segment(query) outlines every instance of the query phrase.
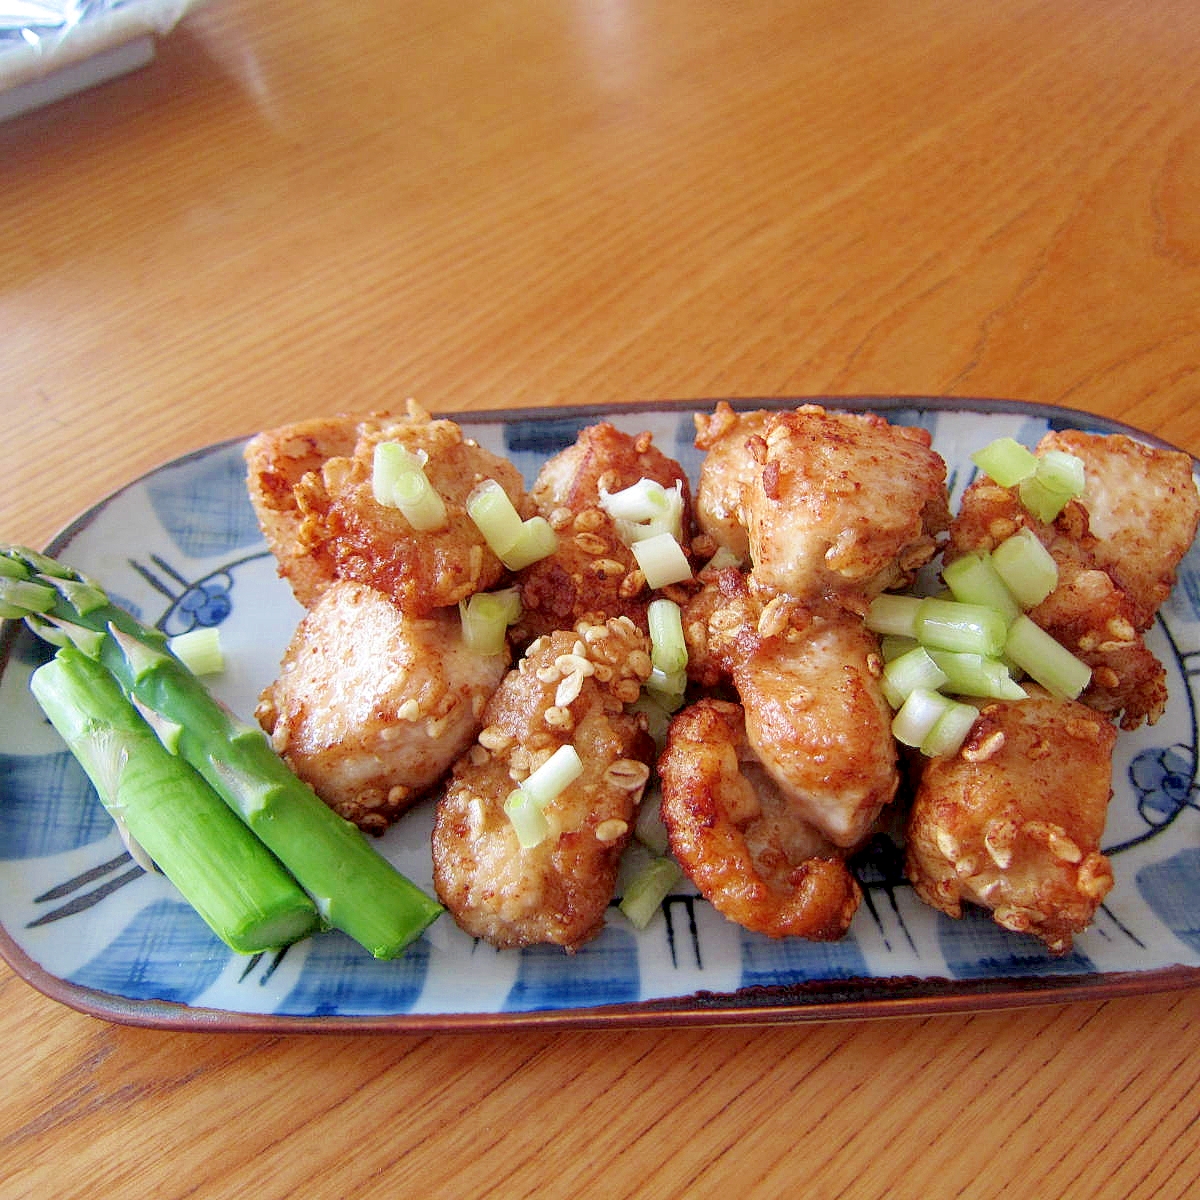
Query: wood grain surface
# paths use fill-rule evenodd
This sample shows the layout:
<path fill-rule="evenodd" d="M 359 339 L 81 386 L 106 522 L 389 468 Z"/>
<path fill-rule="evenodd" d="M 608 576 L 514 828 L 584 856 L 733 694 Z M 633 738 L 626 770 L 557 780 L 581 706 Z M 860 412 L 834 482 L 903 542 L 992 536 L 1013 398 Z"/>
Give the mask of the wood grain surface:
<path fill-rule="evenodd" d="M 434 411 L 725 396 L 952 394 L 1052 402 L 1117 418 L 1200 453 L 1200 9 L 1193 0 L 742 0 L 497 0 L 301 5 L 284 0 L 212 0 L 159 42 L 157 60 L 137 73 L 0 126 L 0 537 L 38 545 L 104 494 L 182 452 L 294 418 L 416 399 Z M 0 966 L 0 1196 L 7 1197 L 779 1197 L 1183 1197 L 1200 1189 L 1200 997 L 1190 992 L 969 1016 L 702 1030 L 331 1037 L 174 1034 L 109 1025 L 51 1002 Z"/>

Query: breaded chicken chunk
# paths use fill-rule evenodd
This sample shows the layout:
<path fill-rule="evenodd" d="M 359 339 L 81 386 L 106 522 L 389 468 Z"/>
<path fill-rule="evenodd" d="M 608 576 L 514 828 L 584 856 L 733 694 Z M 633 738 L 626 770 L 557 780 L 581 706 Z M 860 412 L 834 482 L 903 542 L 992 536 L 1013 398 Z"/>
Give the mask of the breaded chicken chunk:
<path fill-rule="evenodd" d="M 465 648 L 457 610 L 443 610 L 426 617 L 407 616 L 383 594 L 354 581 L 336 581 L 325 590 L 297 628 L 284 655 L 278 677 L 263 693 L 256 714 L 284 761 L 336 811 L 368 833 L 379 834 L 435 784 L 476 737 L 484 707 L 508 668 L 508 654 L 480 655 Z"/>
<path fill-rule="evenodd" d="M 325 576 L 362 582 L 388 595 L 408 613 L 424 615 L 494 586 L 507 574 L 466 511 L 467 500 L 476 485 L 488 478 L 501 485 L 522 517 L 532 515 L 533 507 L 516 466 L 465 437 L 459 425 L 449 419 L 433 419 L 414 405 L 407 414 L 364 427 L 352 454 L 325 459 L 319 470 L 306 472 L 293 490 L 301 522 L 296 537 L 296 552 L 310 557 Z M 376 501 L 372 481 L 375 446 L 390 441 L 425 459 L 423 471 L 445 505 L 445 519 L 437 529 L 415 530 L 401 511 Z"/>
<path fill-rule="evenodd" d="M 882 663 L 877 639 L 857 616 L 832 604 L 811 606 L 781 595 L 765 599 L 737 569 L 726 569 L 709 581 L 684 612 L 684 630 L 693 676 L 711 684 L 723 675 L 731 680 L 744 710 L 747 741 L 759 762 L 804 818 L 836 846 L 852 848 L 866 836 L 883 808 L 895 798 L 899 783 L 896 743 L 891 731 L 892 712 L 881 690 Z"/>
<path fill-rule="evenodd" d="M 458 761 L 437 807 L 433 837 L 434 882 L 439 897 L 461 929 L 500 948 L 552 943 L 572 952 L 600 931 L 614 890 L 620 857 L 628 842 L 655 751 L 643 721 L 624 710 L 636 698 L 651 669 L 649 639 L 628 618 L 620 617 L 537 638 L 488 703 L 477 742 Z M 582 762 L 583 772 L 543 809 L 550 831 L 537 845 L 523 848 L 504 808 L 505 798 L 560 747 L 571 744 Z"/>
<path fill-rule="evenodd" d="M 586 615 L 627 616 L 642 628 L 646 628 L 646 607 L 653 596 L 615 519 L 602 506 L 602 493 L 616 494 L 648 478 L 669 491 L 679 487 L 682 498 L 681 544 L 687 552 L 692 515 L 690 486 L 681 465 L 657 449 L 649 433 L 631 435 L 605 421 L 581 430 L 575 443 L 553 456 L 540 471 L 529 496 L 559 536 L 557 551 L 519 572 L 518 580 L 524 613 L 514 634 L 517 640 L 571 627 Z"/>
<path fill-rule="evenodd" d="M 747 446 L 751 437 L 761 441 L 771 413 L 765 410 L 737 412 L 727 402 L 719 402 L 711 415 L 698 414 L 694 417 L 697 432 L 694 445 L 704 451 L 696 488 L 696 521 L 700 530 L 741 563 L 747 564 L 750 552 L 743 496 L 744 491 L 753 481 L 759 465 Z"/>
<path fill-rule="evenodd" d="M 1096 539 L 1091 548 L 1097 565 L 1108 573 L 1132 603 L 1135 628 L 1147 629 L 1174 586 L 1177 567 L 1195 539 L 1200 518 L 1200 498 L 1193 475 L 1191 457 L 1183 452 L 1148 446 L 1122 434 L 1103 435 L 1072 430 L 1047 433 L 1035 449 L 1038 455 L 1053 448 L 1082 458 L 1085 469 L 1085 488 L 1081 501 L 1088 514 L 1089 533 Z"/>
<path fill-rule="evenodd" d="M 310 608 L 333 577 L 332 563 L 303 552 L 297 544 L 302 521 L 295 490 L 306 474 L 320 471 L 326 460 L 351 456 L 361 436 L 388 419 L 385 415 L 344 415 L 308 420 L 265 431 L 250 439 L 244 451 L 249 498 L 269 547 L 275 557 L 280 575 L 286 578 L 300 604 Z"/>
<path fill-rule="evenodd" d="M 724 484 L 717 502 L 705 498 L 702 508 L 731 516 L 740 512 L 746 531 L 752 573 L 761 587 L 811 602 L 829 598 L 861 614 L 878 592 L 907 584 L 937 550 L 937 538 L 949 525 L 945 461 L 931 448 L 931 437 L 925 429 L 890 424 L 876 415 L 829 411 L 815 404 L 769 414 L 760 431 L 742 439 L 735 423 L 722 438 L 714 434 L 730 420 L 720 409 L 701 434 L 699 445 L 716 442 Z M 737 442 L 748 461 L 739 467 Z M 740 482 L 741 504 L 731 500 Z"/>
<path fill-rule="evenodd" d="M 727 918 L 748 929 L 774 937 L 797 936 L 822 942 L 843 937 L 860 903 L 862 893 L 840 854 L 808 821 L 798 805 L 778 787 L 771 773 L 765 770 L 749 744 L 741 708 L 733 702 L 703 698 L 679 713 L 672 721 L 667 746 L 658 763 L 662 787 L 661 814 L 669 835 L 671 852 L 704 897 Z"/>
<path fill-rule="evenodd" d="M 950 916 L 961 917 L 964 901 L 986 907 L 1003 928 L 1035 935 L 1055 954 L 1067 953 L 1075 935 L 1086 929 L 1113 882 L 1111 867 L 1099 848 L 1111 794 L 1112 754 L 1117 732 L 1111 722 L 1079 702 L 1055 699 L 1030 684 L 1028 700 L 991 702 L 985 709 L 957 755 L 923 760 L 907 832 L 907 874 L 920 898 Z"/>

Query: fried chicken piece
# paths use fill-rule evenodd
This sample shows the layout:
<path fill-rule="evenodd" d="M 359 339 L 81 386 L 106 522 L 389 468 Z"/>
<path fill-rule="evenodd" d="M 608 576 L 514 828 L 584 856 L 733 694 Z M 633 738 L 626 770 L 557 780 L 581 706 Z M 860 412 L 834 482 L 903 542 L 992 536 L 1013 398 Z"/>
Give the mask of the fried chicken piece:
<path fill-rule="evenodd" d="M 878 640 L 858 617 L 835 605 L 809 605 L 785 596 L 764 597 L 737 569 L 726 569 L 709 581 L 684 612 L 684 629 L 689 648 L 689 670 L 701 681 L 712 686 L 723 674 L 732 681 L 744 710 L 747 741 L 761 764 L 805 819 L 837 846 L 853 847 L 865 837 L 883 808 L 894 799 L 899 783 L 896 743 L 891 732 L 892 712 L 881 690 L 882 663 Z"/>
<path fill-rule="evenodd" d="M 907 584 L 937 550 L 937 537 L 949 524 L 945 463 L 931 447 L 931 437 L 925 429 L 893 425 L 877 415 L 828 411 L 817 405 L 804 405 L 794 410 L 770 413 L 759 432 L 743 438 L 720 408 L 700 436 L 720 453 L 718 468 L 724 485 L 715 501 L 705 497 L 705 509 L 740 517 L 745 525 L 752 572 L 762 587 L 809 601 L 832 599 L 861 614 L 878 592 Z M 737 443 L 749 461 L 737 464 Z M 740 482 L 740 504 L 730 499 Z"/>
<path fill-rule="evenodd" d="M 765 409 L 737 413 L 727 402 L 719 402 L 712 415 L 697 414 L 694 418 L 696 429 L 695 446 L 705 451 L 698 477 L 696 492 L 696 519 L 700 530 L 741 563 L 748 562 L 750 551 L 743 502 L 743 490 L 751 484 L 759 468 L 747 445 L 751 437 L 761 441 L 771 413 Z"/>
<path fill-rule="evenodd" d="M 387 594 L 408 613 L 424 615 L 496 585 L 507 573 L 466 512 L 466 502 L 475 485 L 488 478 L 500 484 L 523 518 L 534 513 L 517 467 L 465 437 L 457 422 L 433 418 L 412 404 L 406 416 L 391 417 L 363 427 L 351 454 L 331 457 L 302 476 L 293 490 L 300 521 L 295 544 L 299 553 L 309 555 L 323 576 L 359 581 Z M 441 528 L 417 532 L 399 510 L 381 504 L 373 497 L 372 476 L 374 449 L 380 442 L 398 442 L 412 453 L 425 455 L 424 473 L 445 504 L 446 518 Z"/>
<path fill-rule="evenodd" d="M 1200 519 L 1200 499 L 1192 471 L 1192 458 L 1183 452 L 1151 447 L 1122 434 L 1103 435 L 1070 430 L 1045 434 L 1035 450 L 1039 454 L 1054 448 L 1080 457 L 1085 465 L 1085 489 L 1081 501 L 1087 511 L 1090 531 L 1096 540 L 1091 549 L 1098 566 L 1109 574 L 1133 605 L 1132 620 L 1139 630 L 1147 629 L 1174 586 L 1177 567 L 1193 542 Z"/>
<path fill-rule="evenodd" d="M 1126 730 L 1157 721 L 1166 707 L 1166 670 L 1145 644 L 1143 635 L 1174 584 L 1176 568 L 1194 539 L 1200 515 L 1200 502 L 1191 473 L 1190 458 L 1180 452 L 1152 449 L 1123 436 L 1063 432 L 1049 435 L 1038 444 L 1037 453 L 1053 448 L 1076 454 L 1084 460 L 1086 485 L 1082 499 L 1070 502 L 1051 524 L 1039 521 L 1023 507 L 1016 492 L 981 476 L 966 489 L 944 553 L 947 562 L 971 550 L 989 551 L 1020 529 L 1030 529 L 1048 549 L 1058 566 L 1059 582 L 1049 597 L 1029 611 L 1030 617 L 1092 668 L 1092 679 L 1082 699 L 1093 708 L 1118 720 Z"/>
<path fill-rule="evenodd" d="M 299 602 L 308 609 L 333 579 L 332 563 L 315 558 L 299 547 L 298 540 L 302 519 L 295 492 L 302 478 L 310 472 L 318 472 L 328 459 L 351 455 L 361 435 L 387 419 L 386 415 L 344 415 L 308 420 L 265 431 L 250 439 L 244 451 L 249 498 L 267 543 L 277 561 L 279 574 L 287 580 Z"/>
<path fill-rule="evenodd" d="M 278 677 L 262 694 L 256 715 L 284 760 L 336 811 L 368 833 L 380 834 L 438 781 L 476 736 L 484 706 L 508 668 L 508 655 L 481 656 L 466 649 L 457 612 L 448 609 L 420 619 L 403 613 L 385 595 L 354 581 L 336 581 L 328 587 L 299 624 L 284 655 Z"/>
<path fill-rule="evenodd" d="M 750 746 L 741 709 L 736 703 L 705 698 L 684 709 L 672 721 L 667 745 L 658 763 L 662 786 L 661 814 L 669 835 L 671 852 L 700 891 L 722 915 L 748 929 L 774 937 L 798 936 L 812 940 L 836 940 L 845 934 L 861 900 L 861 891 L 839 853 L 805 818 L 798 805 L 777 786 Z"/>
<path fill-rule="evenodd" d="M 612 495 L 636 484 L 643 478 L 653 480 L 668 490 L 681 486 L 683 547 L 688 552 L 691 520 L 691 488 L 681 465 L 654 447 L 650 433 L 631 435 L 604 421 L 581 430 L 575 443 L 552 457 L 541 469 L 530 493 L 539 513 L 547 519 L 560 538 L 556 552 L 519 572 L 523 615 L 513 635 L 518 641 L 569 627 L 586 616 L 627 616 L 642 628 L 646 627 L 646 609 L 652 595 L 630 549 L 619 533 L 617 524 L 601 506 L 601 490 Z"/>
<path fill-rule="evenodd" d="M 1117 734 L 1112 723 L 1080 702 L 1056 699 L 1033 685 L 1026 700 L 993 702 L 985 707 L 959 754 L 924 760 L 907 828 L 907 873 L 918 895 L 935 909 L 960 918 L 964 901 L 988 908 L 1002 928 L 1034 934 L 1056 955 L 1069 952 L 1074 936 L 1086 929 L 1113 882 L 1111 866 L 1099 849 L 1111 794 L 1112 754 Z"/>
<path fill-rule="evenodd" d="M 538 638 L 488 702 L 477 742 L 458 761 L 437 807 L 433 837 L 434 882 L 438 895 L 463 931 L 503 948 L 548 943 L 573 951 L 600 931 L 614 890 L 620 857 L 629 840 L 637 808 L 650 773 L 655 748 L 642 720 L 626 712 L 624 706 L 636 699 L 651 668 L 648 638 L 627 618 L 619 617 Z M 522 848 L 503 806 L 508 794 L 559 748 L 572 743 L 583 764 L 583 773 L 543 809 L 551 829 L 537 846 Z"/>

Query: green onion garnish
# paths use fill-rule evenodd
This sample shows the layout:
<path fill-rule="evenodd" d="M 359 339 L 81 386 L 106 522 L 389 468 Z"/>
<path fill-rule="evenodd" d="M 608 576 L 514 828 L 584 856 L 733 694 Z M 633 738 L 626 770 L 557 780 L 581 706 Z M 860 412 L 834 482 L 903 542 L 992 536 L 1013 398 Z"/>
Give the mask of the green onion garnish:
<path fill-rule="evenodd" d="M 1004 653 L 1009 660 L 1054 695 L 1061 698 L 1076 699 L 1090 683 L 1091 669 L 1024 613 L 1011 624 Z"/>
<path fill-rule="evenodd" d="M 886 698 L 893 709 L 899 709 L 910 694 L 918 688 L 934 691 L 938 690 L 948 682 L 948 677 L 928 651 L 918 644 L 912 649 L 888 662 L 882 675 L 882 689 Z"/>
<path fill-rule="evenodd" d="M 963 603 L 981 605 L 999 612 L 1009 622 L 1018 615 L 1020 608 L 997 569 L 988 553 L 976 551 L 965 554 L 944 566 L 941 576 L 955 599 Z"/>
<path fill-rule="evenodd" d="M 507 646 L 507 630 L 521 615 L 521 602 L 516 588 L 509 588 L 489 593 L 477 593 L 458 603 L 465 646 L 473 653 L 484 657 L 503 653 Z"/>
<path fill-rule="evenodd" d="M 690 579 L 692 574 L 690 565 L 678 541 L 670 533 L 664 532 L 633 542 L 630 548 L 650 588 L 656 589 Z"/>
<path fill-rule="evenodd" d="M 1036 456 L 1027 448 L 1011 437 L 1000 437 L 970 456 L 972 462 L 989 477 L 1002 487 L 1016 486 L 1020 481 L 1033 475 L 1037 464 Z"/>
<path fill-rule="evenodd" d="M 549 833 L 549 823 L 543 810 L 583 772 L 582 762 L 573 746 L 566 744 L 561 746 L 518 787 L 509 794 L 504 803 L 504 810 L 514 828 L 521 846 L 527 849 L 538 845 Z"/>
<path fill-rule="evenodd" d="M 373 456 L 372 483 L 374 497 L 379 504 L 400 510 L 414 530 L 426 532 L 442 528 L 446 522 L 445 504 L 426 476 L 424 468 L 426 459 L 423 455 L 413 453 L 398 442 L 384 442 L 376 445 Z"/>
<path fill-rule="evenodd" d="M 1032 530 L 1022 529 L 996 546 L 991 555 L 994 568 L 1022 609 L 1032 608 L 1041 603 L 1057 586 L 1058 570 L 1054 558 Z"/>
<path fill-rule="evenodd" d="M 508 495 L 499 483 L 488 478 L 476 486 L 467 499 L 466 510 L 490 548 L 509 570 L 519 570 L 554 553 L 557 547 L 557 536 L 544 517 L 536 516 L 523 521 Z"/>
<path fill-rule="evenodd" d="M 658 857 L 651 860 L 633 877 L 625 888 L 619 908 L 629 921 L 639 930 L 645 929 L 672 889 L 683 877 L 682 870 L 672 858 Z"/>
<path fill-rule="evenodd" d="M 1008 623 L 1002 614 L 991 608 L 976 604 L 965 604 L 957 601 L 928 597 L 920 601 L 915 623 L 917 638 L 924 645 L 940 649 L 962 651 L 996 657 L 1003 651 L 1007 634 Z"/>
<path fill-rule="evenodd" d="M 917 596 L 883 593 L 872 599 L 865 618 L 867 627 L 877 634 L 908 638 L 915 642 L 917 638 L 917 616 L 923 598 Z"/>

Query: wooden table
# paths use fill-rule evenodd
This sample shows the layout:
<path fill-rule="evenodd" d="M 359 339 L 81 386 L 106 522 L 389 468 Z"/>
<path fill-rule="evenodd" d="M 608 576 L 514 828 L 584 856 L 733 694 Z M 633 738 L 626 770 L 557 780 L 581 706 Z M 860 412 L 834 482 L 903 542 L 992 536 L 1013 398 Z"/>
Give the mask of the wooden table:
<path fill-rule="evenodd" d="M 294 418 L 415 398 L 436 411 L 742 395 L 956 394 L 1046 401 L 1116 417 L 1200 452 L 1200 10 L 1192 0 L 911 0 L 907 3 L 495 0 L 303 5 L 277 0 L 213 0 L 160 42 L 157 61 L 134 75 L 0 126 L 0 386 L 6 416 L 0 458 L 2 536 L 39 545 L 91 502 L 175 454 Z M 1192 991 L 983 1014 L 779 1027 L 399 1036 L 218 1036 L 113 1026 L 49 1001 L 5 969 L 0 974 L 2 1196 L 352 1196 L 1186 1196 L 1200 1184 L 1200 998 Z"/>

